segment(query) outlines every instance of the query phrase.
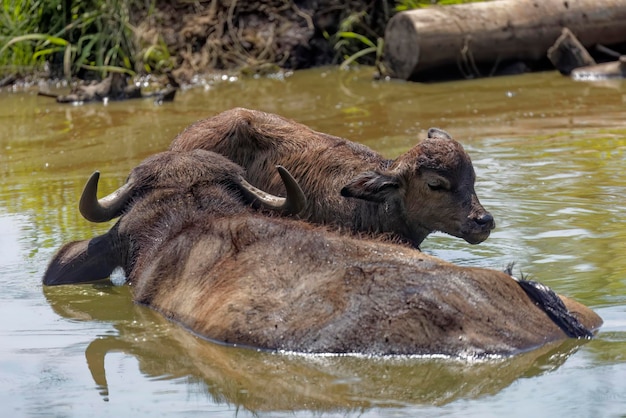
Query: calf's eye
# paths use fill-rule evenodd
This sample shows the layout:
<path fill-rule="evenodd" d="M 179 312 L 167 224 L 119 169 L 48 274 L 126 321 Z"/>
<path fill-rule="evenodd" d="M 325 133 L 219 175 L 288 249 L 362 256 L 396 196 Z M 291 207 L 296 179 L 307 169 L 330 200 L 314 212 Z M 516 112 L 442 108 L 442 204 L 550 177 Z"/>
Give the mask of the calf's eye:
<path fill-rule="evenodd" d="M 448 189 L 448 185 L 446 182 L 438 180 L 432 180 L 427 182 L 428 187 L 433 191 L 443 191 Z"/>
<path fill-rule="evenodd" d="M 423 180 L 429 188 L 430 190 L 435 191 L 446 191 L 451 189 L 451 185 L 448 179 L 440 175 L 433 173 L 428 173 L 428 172 L 424 174 Z"/>
<path fill-rule="evenodd" d="M 440 183 L 428 183 L 428 187 L 433 191 L 439 191 L 444 190 L 444 186 Z"/>

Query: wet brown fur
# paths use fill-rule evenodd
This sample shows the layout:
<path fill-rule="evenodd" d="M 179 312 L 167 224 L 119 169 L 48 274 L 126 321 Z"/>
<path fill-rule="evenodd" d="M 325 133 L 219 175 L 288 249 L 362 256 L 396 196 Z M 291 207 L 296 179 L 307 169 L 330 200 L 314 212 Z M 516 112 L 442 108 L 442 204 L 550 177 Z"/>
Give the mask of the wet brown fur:
<path fill-rule="evenodd" d="M 428 137 L 395 160 L 389 160 L 365 146 L 337 137 L 314 131 L 303 125 L 276 115 L 242 108 L 236 108 L 192 124 L 175 138 L 169 149 L 177 151 L 203 149 L 220 153 L 245 168 L 254 185 L 273 194 L 283 194 L 284 189 L 274 167 L 279 164 L 287 168 L 299 183 L 308 199 L 308 205 L 300 217 L 315 223 L 340 225 L 350 230 L 371 233 L 391 233 L 417 247 L 432 231 L 442 231 L 475 244 L 484 241 L 495 226 L 494 218 L 482 207 L 474 190 L 475 174 L 470 158 L 459 143 L 440 130 L 431 130 Z M 435 185 L 434 190 L 428 184 Z"/>
<path fill-rule="evenodd" d="M 509 354 L 534 348 L 551 341 L 565 338 L 565 334 L 529 298 L 510 276 L 500 271 L 456 266 L 408 247 L 381 241 L 352 238 L 303 221 L 263 215 L 253 210 L 238 190 L 237 179 L 244 171 L 226 158 L 210 152 L 196 150 L 188 153 L 168 152 L 149 158 L 130 173 L 136 186 L 131 205 L 107 234 L 88 240 L 69 243 L 62 247 L 49 264 L 43 280 L 46 285 L 86 282 L 107 277 L 116 266 L 123 267 L 136 302 L 147 305 L 204 337 L 228 343 L 274 350 L 351 353 L 480 355 L 486 353 Z M 590 309 L 566 298 L 562 299 L 589 329 L 600 327 L 601 319 Z"/>

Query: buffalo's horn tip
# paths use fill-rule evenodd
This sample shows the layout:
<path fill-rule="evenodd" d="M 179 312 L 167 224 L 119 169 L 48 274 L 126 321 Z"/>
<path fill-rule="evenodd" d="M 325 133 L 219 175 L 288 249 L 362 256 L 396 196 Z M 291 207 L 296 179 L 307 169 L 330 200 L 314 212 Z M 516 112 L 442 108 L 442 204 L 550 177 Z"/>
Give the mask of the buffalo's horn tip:
<path fill-rule="evenodd" d="M 286 189 L 287 200 L 288 204 L 288 211 L 293 214 L 298 214 L 305 208 L 307 201 L 306 197 L 299 184 L 287 169 L 281 165 L 276 165 L 277 170 L 282 179 Z"/>

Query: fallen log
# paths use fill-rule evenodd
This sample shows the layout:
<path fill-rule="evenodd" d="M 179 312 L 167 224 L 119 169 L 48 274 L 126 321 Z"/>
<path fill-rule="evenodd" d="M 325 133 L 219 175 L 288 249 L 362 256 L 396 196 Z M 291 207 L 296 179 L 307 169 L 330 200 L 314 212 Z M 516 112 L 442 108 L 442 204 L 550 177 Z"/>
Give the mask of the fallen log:
<path fill-rule="evenodd" d="M 586 48 L 599 44 L 609 45 L 626 42 L 626 1 L 620 0 L 500 0 L 496 1 L 441 7 L 437 6 L 398 13 L 389 21 L 385 31 L 384 54 L 384 64 L 388 75 L 395 78 L 419 81 L 426 74 L 431 74 L 443 68 L 456 66 L 466 78 L 488 75 L 496 69 L 500 63 L 513 60 L 538 61 L 545 58 L 549 47 L 553 45 L 564 27 L 569 28 Z"/>

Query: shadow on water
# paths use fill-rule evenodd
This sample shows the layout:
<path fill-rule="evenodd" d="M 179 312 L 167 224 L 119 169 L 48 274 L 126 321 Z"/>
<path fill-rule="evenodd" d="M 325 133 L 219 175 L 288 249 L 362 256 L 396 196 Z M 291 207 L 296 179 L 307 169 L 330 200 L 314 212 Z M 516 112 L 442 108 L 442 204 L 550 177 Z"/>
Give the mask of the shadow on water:
<path fill-rule="evenodd" d="M 217 344 L 201 339 L 149 309 L 132 303 L 128 287 L 100 283 L 96 285 L 44 287 L 44 295 L 55 312 L 68 320 L 108 322 L 118 331 L 113 335 L 100 336 L 89 343 L 85 351 L 88 368 L 103 400 L 110 400 L 105 359 L 108 353 L 121 352 L 137 359 L 140 371 L 149 378 L 167 379 L 183 379 L 189 384 L 195 384 L 215 403 L 225 403 L 254 412 L 269 411 L 362 411 L 372 408 L 398 407 L 410 404 L 444 405 L 460 399 L 473 399 L 497 393 L 521 378 L 537 376 L 557 369 L 584 344 L 584 340 L 568 340 L 507 358 L 475 359 L 392 357 L 376 357 L 308 355 L 264 352 Z"/>

